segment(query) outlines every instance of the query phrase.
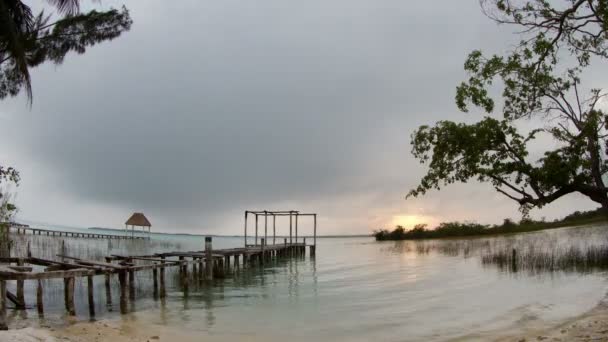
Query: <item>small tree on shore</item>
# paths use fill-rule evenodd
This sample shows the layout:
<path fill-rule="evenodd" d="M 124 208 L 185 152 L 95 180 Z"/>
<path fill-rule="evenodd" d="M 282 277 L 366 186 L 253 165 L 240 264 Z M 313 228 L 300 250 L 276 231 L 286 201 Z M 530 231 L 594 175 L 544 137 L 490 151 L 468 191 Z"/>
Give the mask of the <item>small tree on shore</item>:
<path fill-rule="evenodd" d="M 4 168 L 0 165 L 0 257 L 10 257 L 10 251 L 9 226 L 17 210 L 16 206 L 12 202 L 10 194 L 8 190 L 11 184 L 18 185 L 20 179 L 19 174 L 14 168 Z"/>
<path fill-rule="evenodd" d="M 457 88 L 455 103 L 461 111 L 467 112 L 472 104 L 490 114 L 494 112 L 495 102 L 488 89 L 497 81 L 502 85 L 502 116 L 498 118 L 488 116 L 473 125 L 440 120 L 435 126 L 421 126 L 412 136 L 412 154 L 429 168 L 419 185 L 410 191 L 408 196 L 418 196 L 451 183 L 475 180 L 491 183 L 498 192 L 517 202 L 525 215 L 532 208 L 541 207 L 571 193 L 579 193 L 598 203 L 608 212 L 608 189 L 603 181 L 608 168 L 605 158 L 608 133 L 608 116 L 597 105 L 606 94 L 599 89 L 584 90 L 581 84 L 582 71 L 593 61 L 604 62 L 608 55 L 606 44 L 608 36 L 608 0 L 567 0 L 550 2 L 545 0 L 521 1 L 495 0 L 482 0 L 482 8 L 489 17 L 499 23 L 514 25 L 520 28 L 522 39 L 518 46 L 505 56 L 486 56 L 480 51 L 473 51 L 466 60 L 464 67 L 470 77 Z M 542 135 L 555 141 L 540 159 L 534 160 L 530 157 L 530 145 Z M 537 127 L 523 133 L 518 127 L 519 122 L 527 118 L 529 123 L 541 122 Z"/>

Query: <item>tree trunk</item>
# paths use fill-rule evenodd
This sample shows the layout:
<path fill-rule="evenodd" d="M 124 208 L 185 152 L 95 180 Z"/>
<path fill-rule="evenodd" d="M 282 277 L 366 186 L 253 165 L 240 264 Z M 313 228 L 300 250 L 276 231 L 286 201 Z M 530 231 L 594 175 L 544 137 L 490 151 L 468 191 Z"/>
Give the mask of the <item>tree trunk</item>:
<path fill-rule="evenodd" d="M 5 224 L 0 224 L 0 257 L 5 258 L 11 257 L 10 256 L 10 247 L 9 230 L 9 226 Z"/>

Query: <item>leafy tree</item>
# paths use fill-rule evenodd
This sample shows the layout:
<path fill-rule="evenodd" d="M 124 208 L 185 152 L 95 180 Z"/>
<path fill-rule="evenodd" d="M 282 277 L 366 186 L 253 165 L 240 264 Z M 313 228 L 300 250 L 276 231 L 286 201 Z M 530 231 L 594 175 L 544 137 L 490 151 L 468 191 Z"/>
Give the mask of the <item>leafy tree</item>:
<path fill-rule="evenodd" d="M 85 13 L 79 13 L 79 0 L 48 0 L 49 3 L 57 9 L 60 15 L 58 19 L 46 14 L 42 11 L 34 16 L 30 7 L 19 0 L 0 0 L 0 100 L 9 96 L 16 96 L 21 90 L 25 90 L 29 101 L 32 102 L 32 92 L 29 68 L 37 66 L 48 61 L 58 64 L 62 63 L 67 53 L 71 51 L 83 54 L 87 48 L 103 41 L 114 39 L 131 28 L 132 21 L 125 6 L 121 10 L 112 9 L 104 12 L 92 11 Z"/>
<path fill-rule="evenodd" d="M 37 15 L 33 14 L 31 8 L 22 1 L 18 0 L 0 0 L 0 99 L 19 94 L 24 89 L 31 105 L 32 97 L 32 90 L 29 69 L 48 61 L 58 64 L 62 63 L 68 52 L 73 51 L 81 54 L 85 52 L 86 48 L 107 40 L 112 40 L 131 28 L 132 21 L 125 6 L 121 10 L 112 9 L 104 12 L 92 11 L 85 13 L 79 13 L 80 0 L 47 0 L 58 12 L 60 17 L 56 18 L 41 11 Z M 0 223 L 7 220 L 17 209 L 9 200 L 6 194 L 0 193 Z M 4 183 L 10 182 L 18 184 L 19 180 L 19 173 L 11 167 L 6 168 L 0 165 L 0 187 Z M 0 231 L 0 244 L 3 239 Z M 0 255 L 3 249 L 0 245 Z"/>
<path fill-rule="evenodd" d="M 480 51 L 473 51 L 466 60 L 464 67 L 470 77 L 456 88 L 456 104 L 461 111 L 467 112 L 471 105 L 491 114 L 495 111 L 495 102 L 489 90 L 497 80 L 502 89 L 502 108 L 500 116 L 487 116 L 477 123 L 469 124 L 441 121 L 434 126 L 422 126 L 412 134 L 412 154 L 430 168 L 419 184 L 407 196 L 418 196 L 451 183 L 474 179 L 492 184 L 498 192 L 517 202 L 524 213 L 535 207 L 541 207 L 571 193 L 581 193 L 608 210 L 608 189 L 603 181 L 608 168 L 605 157 L 608 140 L 608 117 L 598 106 L 598 101 L 607 94 L 598 89 L 585 90 L 581 85 L 581 73 L 594 61 L 603 62 L 608 56 L 606 45 L 608 34 L 608 0 L 564 0 L 560 1 L 532 0 L 524 1 L 482 0 L 483 11 L 495 22 L 517 26 L 523 39 L 513 50 L 503 56 L 486 56 Z M 546 150 L 541 158 L 536 160 L 530 157 L 530 145 L 541 136 L 551 137 L 556 147 Z M 543 121 L 534 129 L 523 132 L 518 127 L 519 122 L 527 118 L 529 123 Z"/>

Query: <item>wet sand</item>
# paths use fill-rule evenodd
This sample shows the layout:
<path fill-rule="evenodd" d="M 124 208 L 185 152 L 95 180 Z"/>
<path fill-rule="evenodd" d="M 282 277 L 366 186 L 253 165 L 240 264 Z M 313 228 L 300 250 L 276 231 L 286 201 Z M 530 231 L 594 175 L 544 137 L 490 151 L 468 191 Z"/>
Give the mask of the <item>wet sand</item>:
<path fill-rule="evenodd" d="M 157 325 L 134 320 L 103 320 L 92 322 L 79 322 L 62 327 L 55 328 L 49 327 L 15 329 L 0 332 L 0 341 L 30 342 L 47 341 L 55 342 L 64 341 L 78 342 L 91 341 L 109 341 L 116 342 L 139 341 L 145 342 L 166 341 L 200 341 L 203 336 L 206 341 L 229 341 L 240 340 L 253 341 L 257 340 L 256 336 L 215 336 L 204 333 L 191 333 L 167 326 Z M 524 332 L 512 333 L 506 332 L 486 333 L 482 335 L 472 334 L 463 338 L 468 341 L 474 340 L 503 342 L 504 341 L 529 342 L 534 341 L 571 341 L 575 342 L 586 341 L 608 341 L 608 301 L 604 301 L 590 311 L 576 318 L 564 322 L 550 328 L 529 329 Z M 268 336 L 263 339 L 268 341 Z"/>
<path fill-rule="evenodd" d="M 558 325 L 547 331 L 530 332 L 523 336 L 520 336 L 513 339 L 507 339 L 503 341 L 513 340 L 522 342 L 537 341 L 572 341 L 576 342 L 583 341 L 608 341 L 608 301 L 605 300 L 595 308 L 581 316 Z"/>

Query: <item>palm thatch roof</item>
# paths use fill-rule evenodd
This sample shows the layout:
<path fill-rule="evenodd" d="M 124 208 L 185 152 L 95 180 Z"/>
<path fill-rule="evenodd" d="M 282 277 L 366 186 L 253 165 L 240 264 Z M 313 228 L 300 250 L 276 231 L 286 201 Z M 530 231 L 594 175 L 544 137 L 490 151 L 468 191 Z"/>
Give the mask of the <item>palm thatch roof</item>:
<path fill-rule="evenodd" d="M 143 213 L 134 213 L 125 223 L 125 225 L 132 226 L 152 227 L 150 222 L 145 216 Z"/>

